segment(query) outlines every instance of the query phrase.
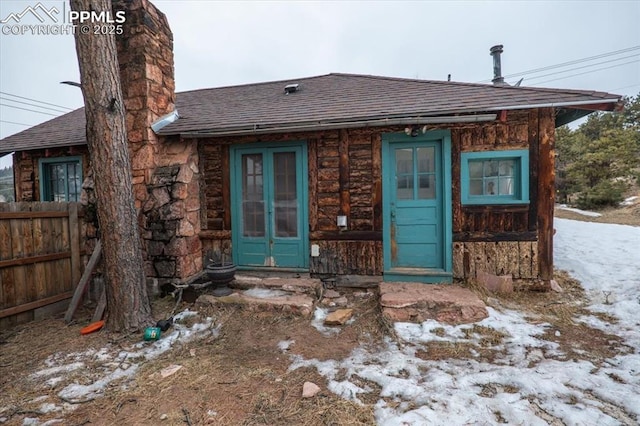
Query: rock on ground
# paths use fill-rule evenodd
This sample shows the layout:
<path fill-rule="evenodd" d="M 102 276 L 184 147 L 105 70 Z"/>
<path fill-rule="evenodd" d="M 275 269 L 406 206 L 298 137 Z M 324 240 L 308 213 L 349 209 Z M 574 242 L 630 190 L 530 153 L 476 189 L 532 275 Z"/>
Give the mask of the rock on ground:
<path fill-rule="evenodd" d="M 309 398 L 313 397 L 318 393 L 321 391 L 320 387 L 314 383 L 310 382 L 305 382 L 303 385 L 302 397 L 305 398 Z"/>
<path fill-rule="evenodd" d="M 343 325 L 352 317 L 353 313 L 353 309 L 339 309 L 335 311 L 328 314 L 324 321 L 324 324 L 329 326 L 334 325 Z"/>

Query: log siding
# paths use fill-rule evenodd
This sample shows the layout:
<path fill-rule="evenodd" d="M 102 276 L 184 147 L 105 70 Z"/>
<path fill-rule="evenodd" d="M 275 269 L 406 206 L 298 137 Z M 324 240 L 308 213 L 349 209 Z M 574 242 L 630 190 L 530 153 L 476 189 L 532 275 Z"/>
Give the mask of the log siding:
<path fill-rule="evenodd" d="M 552 230 L 553 159 L 554 112 L 552 108 L 508 111 L 505 120 L 486 123 L 429 126 L 429 130 L 444 129 L 451 130 L 452 147 L 451 151 L 454 278 L 473 279 L 478 269 L 497 274 L 512 274 L 515 279 L 549 278 L 548 270 L 552 269 L 551 246 Z M 306 141 L 308 150 L 309 194 L 308 216 L 310 243 L 320 246 L 320 257 L 310 259 L 310 273 L 319 275 L 336 274 L 381 275 L 383 271 L 382 252 L 382 162 L 381 141 L 383 133 L 405 131 L 400 125 L 384 128 L 347 129 L 272 135 L 208 138 L 200 140 L 206 207 L 206 228 L 211 231 L 227 231 L 231 228 L 229 195 L 229 145 L 260 142 Z M 529 172 L 530 204 L 516 205 L 462 205 L 460 194 L 460 159 L 462 152 L 528 149 L 530 157 Z M 206 248 L 227 250 L 231 243 L 229 232 L 206 233 L 201 234 Z M 339 230 L 335 222 L 338 215 L 348 215 L 348 230 Z"/>

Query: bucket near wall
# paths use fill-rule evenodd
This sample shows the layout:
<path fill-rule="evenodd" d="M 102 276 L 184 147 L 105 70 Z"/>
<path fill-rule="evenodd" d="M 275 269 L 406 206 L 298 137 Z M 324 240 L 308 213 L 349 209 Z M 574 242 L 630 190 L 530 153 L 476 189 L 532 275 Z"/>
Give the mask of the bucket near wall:
<path fill-rule="evenodd" d="M 147 341 L 154 341 L 160 339 L 161 335 L 161 329 L 158 327 L 147 327 L 144 332 L 144 340 Z"/>

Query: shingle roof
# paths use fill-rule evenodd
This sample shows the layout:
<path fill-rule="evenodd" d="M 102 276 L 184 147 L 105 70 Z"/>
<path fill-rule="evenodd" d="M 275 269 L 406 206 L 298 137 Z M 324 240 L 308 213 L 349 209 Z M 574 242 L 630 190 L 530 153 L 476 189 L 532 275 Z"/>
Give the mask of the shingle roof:
<path fill-rule="evenodd" d="M 160 130 L 160 134 L 210 132 L 219 133 L 241 129 L 272 128 L 277 131 L 276 127 L 370 120 L 433 116 L 550 106 L 579 108 L 588 105 L 599 105 L 595 109 L 612 110 L 622 96 L 593 91 L 502 86 L 333 73 L 315 77 L 197 90 L 178 93 L 175 100 L 180 119 Z M 84 115 L 81 109 L 0 140 L 0 151 L 22 150 L 84 143 Z M 291 83 L 299 83 L 299 91 L 286 95 L 283 87 Z"/>
<path fill-rule="evenodd" d="M 76 145 L 82 145 L 86 144 L 86 132 L 85 128 L 86 120 L 83 107 L 40 124 L 0 140 L 0 156 L 13 151 L 18 151 Z"/>

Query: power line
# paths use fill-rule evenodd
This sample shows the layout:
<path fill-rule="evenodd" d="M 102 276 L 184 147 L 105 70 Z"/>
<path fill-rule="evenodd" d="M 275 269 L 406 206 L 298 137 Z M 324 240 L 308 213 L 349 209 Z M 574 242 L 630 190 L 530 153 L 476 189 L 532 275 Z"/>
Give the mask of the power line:
<path fill-rule="evenodd" d="M 1 94 L 18 98 L 36 102 L 56 107 L 69 110 L 73 110 L 73 108 L 71 108 L 51 103 L 21 96 L 0 91 L 0 95 Z"/>
<path fill-rule="evenodd" d="M 69 111 L 62 111 L 62 110 L 49 107 L 41 106 L 33 103 L 16 100 L 0 96 L 0 100 L 2 100 L 23 104 L 34 107 L 49 110 L 65 114 Z"/>
<path fill-rule="evenodd" d="M 534 83 L 533 86 L 543 84 L 549 82 L 560 80 L 576 76 L 587 74 L 594 72 L 600 71 L 617 67 L 629 64 L 634 63 L 640 62 L 640 60 L 633 60 L 635 61 L 630 61 L 625 63 L 613 65 L 608 67 L 604 67 L 597 69 L 584 72 L 571 75 L 558 78 L 554 79 L 552 79 L 541 82 Z"/>
<path fill-rule="evenodd" d="M 636 83 L 631 85 L 620 87 L 612 89 L 609 90 L 613 91 L 620 90 L 622 89 L 625 89 L 633 87 L 637 87 L 640 86 L 640 83 Z"/>
<path fill-rule="evenodd" d="M 0 103 L 0 106 L 4 106 L 17 109 L 33 112 L 51 116 L 58 117 L 58 115 L 53 114 L 30 109 L 26 108 L 19 107 L 5 104 Z"/>
<path fill-rule="evenodd" d="M 34 125 L 23 123 L 16 122 L 10 121 L 0 120 L 0 122 L 9 124 L 20 125 L 28 127 L 30 127 L 34 126 Z"/>
<path fill-rule="evenodd" d="M 543 67 L 509 75 L 503 77 L 507 78 L 525 75 L 548 70 L 576 64 L 615 55 L 631 51 L 640 49 L 640 45 L 632 47 L 615 51 L 605 53 L 585 58 L 570 61 L 554 65 Z"/>
<path fill-rule="evenodd" d="M 560 68 L 580 63 L 620 54 L 636 50 L 640 50 L 640 45 L 627 48 L 609 52 L 584 58 L 574 60 L 557 64 L 533 69 L 511 74 L 503 76 L 504 78 L 508 78 L 521 76 L 549 70 L 557 68 Z M 491 81 L 491 79 L 479 81 L 479 83 L 482 83 Z"/>
<path fill-rule="evenodd" d="M 627 56 L 606 61 L 598 62 L 593 64 L 585 65 L 580 67 L 576 67 L 561 71 L 545 74 L 538 76 L 531 77 L 527 80 L 532 80 L 536 79 L 564 73 L 569 72 L 594 66 L 606 64 L 626 59 L 633 58 L 640 56 L 640 53 L 636 54 Z"/>

